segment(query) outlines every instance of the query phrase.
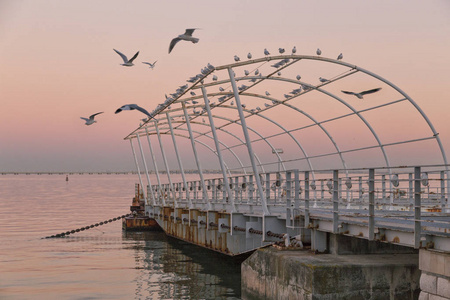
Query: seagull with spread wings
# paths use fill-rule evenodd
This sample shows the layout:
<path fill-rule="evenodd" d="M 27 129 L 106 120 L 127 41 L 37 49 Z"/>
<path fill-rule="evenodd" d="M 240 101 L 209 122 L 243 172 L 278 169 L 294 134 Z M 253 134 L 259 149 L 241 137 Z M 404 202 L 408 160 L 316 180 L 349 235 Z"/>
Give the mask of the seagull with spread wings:
<path fill-rule="evenodd" d="M 186 29 L 184 34 L 182 34 L 172 40 L 169 47 L 169 54 L 170 54 L 174 47 L 178 42 L 182 40 L 186 41 L 190 41 L 193 43 L 198 43 L 199 39 L 197 38 L 192 37 L 193 32 L 199 28 L 194 28 L 190 29 Z"/>
<path fill-rule="evenodd" d="M 157 61 L 153 62 L 155 63 L 143 62 L 141 63 L 149 65 L 150 69 L 153 69 L 154 68 Z"/>
<path fill-rule="evenodd" d="M 115 49 L 113 49 L 116 53 L 120 55 L 124 62 L 124 63 L 120 65 L 130 67 L 134 65 L 133 62 L 134 59 L 138 56 L 139 52 L 139 51 L 130 59 L 126 58 L 128 57 L 124 55 L 124 54 L 119 51 Z"/>
<path fill-rule="evenodd" d="M 141 107 L 135 104 L 126 104 L 119 108 L 115 111 L 115 114 L 119 113 L 124 110 L 137 110 L 145 114 L 151 118 L 153 118 L 152 117 L 148 111 Z"/>
<path fill-rule="evenodd" d="M 86 121 L 85 125 L 93 125 L 91 124 L 98 122 L 94 120 L 94 117 L 99 114 L 101 114 L 104 112 L 98 112 L 100 113 L 96 113 L 92 115 L 88 118 L 80 117 L 80 119 L 82 119 Z"/>
<path fill-rule="evenodd" d="M 344 91 L 342 90 L 343 93 L 356 96 L 359 99 L 363 99 L 363 96 L 367 94 L 371 94 L 379 91 L 382 88 L 374 88 L 376 89 L 372 89 L 364 91 L 357 93 L 349 91 Z"/>

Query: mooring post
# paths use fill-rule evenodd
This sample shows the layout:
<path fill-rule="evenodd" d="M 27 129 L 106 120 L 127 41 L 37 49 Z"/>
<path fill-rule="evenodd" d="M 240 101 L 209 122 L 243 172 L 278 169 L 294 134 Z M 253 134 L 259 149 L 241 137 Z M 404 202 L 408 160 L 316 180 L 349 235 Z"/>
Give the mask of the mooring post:
<path fill-rule="evenodd" d="M 139 166 L 138 162 L 134 148 L 133 143 L 131 137 L 130 139 L 130 143 L 133 155 L 134 158 L 137 171 L 140 184 L 140 189 L 142 189 L 142 194 L 143 192 L 144 197 L 146 197 L 145 194 L 145 192 L 143 188 L 143 184 L 142 180 Z M 139 191 L 139 195 L 140 193 L 141 191 Z"/>
<path fill-rule="evenodd" d="M 172 138 L 174 148 L 178 163 L 184 186 L 186 187 L 186 180 L 184 171 L 181 159 L 179 153 L 177 145 L 173 128 L 170 116 L 169 117 L 169 113 L 166 113 L 166 116 L 170 130 Z M 189 198 L 187 198 L 188 202 L 188 203 L 189 208 L 192 204 Z"/>
<path fill-rule="evenodd" d="M 155 197 L 154 193 L 153 192 L 152 186 L 147 166 L 146 161 L 141 143 L 140 138 L 138 133 L 136 133 L 136 138 L 138 142 L 139 147 L 141 156 L 145 170 L 146 178 L 148 183 L 149 189 L 147 189 L 147 197 L 145 197 L 145 205 L 148 205 L 148 199 L 147 201 L 148 194 L 148 190 L 150 190 L 154 206 L 156 204 Z"/>
<path fill-rule="evenodd" d="M 196 147 L 195 143 L 195 139 L 193 135 L 192 129 L 191 127 L 190 118 L 186 109 L 186 107 L 185 102 L 182 102 L 182 106 L 185 118 L 186 125 L 188 130 L 191 143 L 191 145 L 196 163 L 199 174 L 200 180 L 203 187 L 203 200 L 207 205 L 207 210 L 211 210 L 212 207 L 210 202 L 209 201 L 207 193 L 206 194 L 204 179 L 200 161 L 199 161 Z"/>
<path fill-rule="evenodd" d="M 270 215 L 269 209 L 268 209 L 265 197 L 261 183 L 256 163 L 250 137 L 249 138 L 248 129 L 246 123 L 246 121 L 241 104 L 239 92 L 237 88 L 234 76 L 234 71 L 230 68 L 228 68 L 228 72 L 234 95 L 235 100 L 241 123 L 242 130 L 245 137 L 246 145 L 251 163 L 257 186 L 259 195 L 260 196 L 263 213 L 263 215 Z"/>
<path fill-rule="evenodd" d="M 339 229 L 339 178 L 339 171 L 334 169 L 333 174 L 333 233 L 338 233 Z"/>
<path fill-rule="evenodd" d="M 228 199 L 231 205 L 232 213 L 236 212 L 235 198 L 229 186 L 229 183 L 224 163 L 222 154 L 220 148 L 219 141 L 214 123 L 214 120 L 211 111 L 209 101 L 206 90 L 202 85 L 201 89 L 205 106 L 208 116 L 208 118 L 216 149 L 216 153 L 218 157 L 221 169 L 225 187 L 226 192 L 228 196 Z"/>
<path fill-rule="evenodd" d="M 421 168 L 419 167 L 415 167 L 414 170 L 414 246 L 415 250 L 420 248 L 421 226 L 421 172 Z"/>
<path fill-rule="evenodd" d="M 369 177 L 368 181 L 369 185 L 369 191 L 368 195 L 369 201 L 369 237 L 368 237 L 371 242 L 375 239 L 375 230 L 374 232 L 375 224 L 375 170 L 373 169 L 369 169 Z"/>
<path fill-rule="evenodd" d="M 152 159 L 153 166 L 155 171 L 156 179 L 157 177 L 158 186 L 159 190 L 157 189 L 156 188 L 157 193 L 160 197 L 164 196 L 162 194 L 161 182 L 158 169 L 157 162 L 153 149 L 152 144 L 150 140 L 150 135 L 148 131 L 148 128 L 145 128 L 146 132 L 147 140 L 149 147 L 150 152 Z M 159 194 L 158 192 L 159 191 Z"/>

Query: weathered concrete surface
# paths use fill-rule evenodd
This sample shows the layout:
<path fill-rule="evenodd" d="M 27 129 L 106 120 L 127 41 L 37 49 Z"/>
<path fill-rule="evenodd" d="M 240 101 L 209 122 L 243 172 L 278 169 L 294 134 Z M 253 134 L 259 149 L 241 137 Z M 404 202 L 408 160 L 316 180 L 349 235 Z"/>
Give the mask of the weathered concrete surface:
<path fill-rule="evenodd" d="M 313 300 L 344 299 L 348 300 L 373 299 L 383 300 L 388 299 L 418 299 L 420 272 L 418 268 L 418 254 L 380 254 L 358 255 L 345 255 L 321 254 L 317 255 L 305 250 L 283 251 L 271 247 L 258 250 L 242 264 L 242 293 L 243 299 L 309 299 Z"/>
<path fill-rule="evenodd" d="M 419 300 L 446 300 L 450 299 L 450 254 L 426 249 L 420 249 L 419 256 L 419 266 L 422 273 L 420 280 L 420 285 L 421 291 Z"/>

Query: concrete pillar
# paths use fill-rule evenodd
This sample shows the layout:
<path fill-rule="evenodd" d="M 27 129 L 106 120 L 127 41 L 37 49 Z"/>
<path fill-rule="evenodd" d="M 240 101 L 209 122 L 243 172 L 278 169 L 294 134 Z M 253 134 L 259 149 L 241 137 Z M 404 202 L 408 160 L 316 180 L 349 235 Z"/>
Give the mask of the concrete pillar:
<path fill-rule="evenodd" d="M 430 300 L 434 299 L 439 300 L 450 299 L 450 254 L 434 251 L 432 250 L 420 249 L 419 254 L 419 269 L 421 270 L 420 285 L 421 291 L 419 297 L 420 300 Z"/>

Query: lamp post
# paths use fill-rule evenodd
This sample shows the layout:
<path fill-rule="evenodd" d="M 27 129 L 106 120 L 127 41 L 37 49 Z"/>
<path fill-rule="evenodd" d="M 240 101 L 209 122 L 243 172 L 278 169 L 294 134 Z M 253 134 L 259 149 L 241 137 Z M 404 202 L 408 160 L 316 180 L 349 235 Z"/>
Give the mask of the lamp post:
<path fill-rule="evenodd" d="M 272 154 L 283 154 L 284 152 L 282 148 L 274 148 L 276 149 L 272 149 Z M 280 166 L 281 162 L 279 159 L 278 164 L 278 172 L 280 172 Z"/>

